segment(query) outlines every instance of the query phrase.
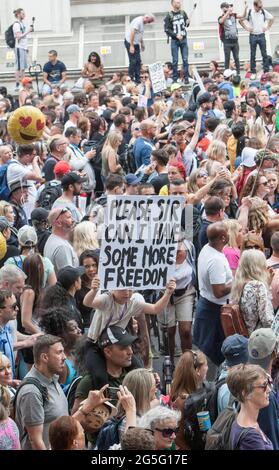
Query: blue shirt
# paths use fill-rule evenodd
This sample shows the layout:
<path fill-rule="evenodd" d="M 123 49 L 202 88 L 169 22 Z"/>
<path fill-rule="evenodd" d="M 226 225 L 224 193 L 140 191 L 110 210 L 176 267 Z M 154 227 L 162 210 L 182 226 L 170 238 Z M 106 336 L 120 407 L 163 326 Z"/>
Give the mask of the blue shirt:
<path fill-rule="evenodd" d="M 12 369 L 13 375 L 13 379 L 15 376 L 15 362 L 13 350 L 13 343 L 10 326 L 6 325 L 4 327 L 0 327 L 0 351 L 6 356 L 7 356 L 10 362 Z"/>
<path fill-rule="evenodd" d="M 142 137 L 140 137 L 136 139 L 133 150 L 134 150 L 134 156 L 137 169 L 141 167 L 142 165 L 146 165 L 146 166 L 150 164 L 150 160 L 151 154 L 152 152 L 155 148 L 152 142 Z"/>
<path fill-rule="evenodd" d="M 219 90 L 224 89 L 228 90 L 229 94 L 229 100 L 233 100 L 234 98 L 234 90 L 232 84 L 226 81 L 225 81 L 220 84 L 219 85 Z"/>
<path fill-rule="evenodd" d="M 52 62 L 48 62 L 44 65 L 43 70 L 43 72 L 47 73 L 47 78 L 50 83 L 55 83 L 59 82 L 62 78 L 62 73 L 66 71 L 66 67 L 64 63 L 58 60 L 55 64 L 50 63 Z"/>

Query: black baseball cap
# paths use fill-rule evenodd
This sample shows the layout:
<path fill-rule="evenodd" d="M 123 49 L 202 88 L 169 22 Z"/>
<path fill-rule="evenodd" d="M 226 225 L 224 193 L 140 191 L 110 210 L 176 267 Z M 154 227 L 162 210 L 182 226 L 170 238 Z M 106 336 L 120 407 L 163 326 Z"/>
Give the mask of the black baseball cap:
<path fill-rule="evenodd" d="M 197 101 L 199 106 L 200 105 L 206 103 L 212 102 L 214 98 L 210 93 L 206 92 L 202 94 L 198 97 Z"/>
<path fill-rule="evenodd" d="M 83 267 L 79 267 L 75 268 L 71 266 L 67 266 L 61 269 L 60 269 L 57 275 L 57 281 L 63 288 L 67 290 L 73 285 L 75 281 L 85 273 L 85 268 Z"/>
<path fill-rule="evenodd" d="M 46 222 L 48 218 L 49 212 L 49 211 L 43 208 L 35 208 L 31 213 L 31 220 L 33 221 L 42 222 Z"/>
<path fill-rule="evenodd" d="M 62 179 L 61 182 L 62 187 L 67 187 L 72 184 L 78 183 L 82 183 L 83 181 L 83 180 L 80 175 L 74 172 L 70 172 L 66 174 L 65 174 Z"/>
<path fill-rule="evenodd" d="M 220 6 L 221 9 L 226 8 L 228 8 L 233 5 L 231 4 L 230 4 L 227 2 L 222 2 Z"/>
<path fill-rule="evenodd" d="M 99 343 L 99 347 L 103 349 L 104 347 L 112 345 L 127 346 L 128 346 L 134 343 L 137 338 L 137 337 L 133 336 L 130 334 L 125 330 L 120 327 L 116 326 L 112 326 L 108 328 L 107 328 L 101 335 L 98 342 Z"/>

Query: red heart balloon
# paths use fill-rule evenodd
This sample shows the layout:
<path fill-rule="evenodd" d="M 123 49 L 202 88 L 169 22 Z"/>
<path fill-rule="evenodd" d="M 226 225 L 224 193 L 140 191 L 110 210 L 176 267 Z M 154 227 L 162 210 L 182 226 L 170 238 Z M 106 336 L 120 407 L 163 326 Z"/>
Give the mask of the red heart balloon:
<path fill-rule="evenodd" d="M 30 117 L 26 117 L 26 118 L 22 116 L 22 117 L 19 118 L 19 122 L 22 127 L 25 128 L 29 126 L 32 122 L 32 118 Z"/>
<path fill-rule="evenodd" d="M 45 124 L 41 120 L 37 120 L 36 125 L 37 131 L 39 131 L 43 129 L 44 129 Z"/>

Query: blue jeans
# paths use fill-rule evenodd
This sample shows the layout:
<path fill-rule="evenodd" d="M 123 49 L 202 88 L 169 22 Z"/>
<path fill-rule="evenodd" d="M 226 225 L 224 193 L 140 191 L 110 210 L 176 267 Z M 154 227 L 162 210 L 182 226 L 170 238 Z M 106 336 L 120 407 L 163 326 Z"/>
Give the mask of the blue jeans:
<path fill-rule="evenodd" d="M 140 76 L 141 62 L 140 47 L 141 46 L 137 45 L 134 46 L 135 50 L 134 54 L 131 54 L 129 48 L 130 50 L 130 43 L 128 43 L 125 39 L 125 46 L 128 54 L 129 60 L 129 67 L 128 72 L 131 79 L 137 83 L 140 83 Z"/>
<path fill-rule="evenodd" d="M 171 39 L 171 52 L 172 56 L 173 74 L 173 81 L 176 82 L 178 78 L 178 58 L 179 50 L 180 48 L 183 63 L 184 79 L 187 80 L 189 79 L 189 72 L 188 55 L 188 51 L 187 36 L 186 38 L 181 41 L 180 41 L 176 39 Z"/>
<path fill-rule="evenodd" d="M 250 68 L 252 73 L 255 74 L 256 72 L 256 53 L 257 45 L 259 45 L 263 61 L 263 66 L 264 72 L 268 72 L 269 70 L 269 62 L 266 47 L 266 38 L 264 33 L 262 34 L 257 34 L 259 35 L 251 34 L 249 40 L 250 44 Z"/>

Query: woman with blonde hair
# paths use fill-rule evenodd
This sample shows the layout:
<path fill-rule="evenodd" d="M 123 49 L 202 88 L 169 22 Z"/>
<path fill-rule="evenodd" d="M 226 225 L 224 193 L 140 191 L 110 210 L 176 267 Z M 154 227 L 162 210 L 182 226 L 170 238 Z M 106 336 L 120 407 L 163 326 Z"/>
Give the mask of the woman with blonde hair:
<path fill-rule="evenodd" d="M 256 249 L 261 250 L 264 254 L 264 245 L 263 240 L 261 236 L 253 232 L 248 232 L 248 233 L 244 235 L 241 248 L 241 254 L 246 250 Z"/>
<path fill-rule="evenodd" d="M 134 398 L 136 407 L 136 422 L 137 426 L 140 418 L 142 416 L 150 410 L 151 404 L 155 398 L 156 386 L 155 379 L 153 373 L 149 370 L 142 368 L 131 370 L 127 375 L 126 375 L 122 383 L 122 386 L 127 388 Z M 118 430 L 120 439 L 126 428 L 126 416 L 125 410 L 120 400 L 117 405 L 117 418 L 119 419 L 123 418 L 119 426 Z"/>
<path fill-rule="evenodd" d="M 228 261 L 233 274 L 235 274 L 237 268 L 239 263 L 240 257 L 240 248 L 242 244 L 243 238 L 243 234 L 242 227 L 238 221 L 233 219 L 223 221 L 226 227 L 228 232 L 229 238 L 228 244 L 224 247 L 223 252 L 226 257 Z"/>
<path fill-rule="evenodd" d="M 83 221 L 75 226 L 73 233 L 73 246 L 74 250 L 78 257 L 80 256 L 83 251 L 90 249 L 94 250 L 99 248 L 97 237 L 96 227 L 95 223 L 88 221 Z"/>
<path fill-rule="evenodd" d="M 206 169 L 210 176 L 211 176 L 223 166 L 224 167 L 225 167 L 230 163 L 226 160 L 227 150 L 225 143 L 220 140 L 213 140 L 210 144 L 208 148 L 206 153 L 207 157 Z"/>
<path fill-rule="evenodd" d="M 102 154 L 102 169 L 101 173 L 103 178 L 107 178 L 108 174 L 118 174 L 123 175 L 123 169 L 119 162 L 119 158 L 117 152 L 120 145 L 122 141 L 122 136 L 119 132 L 115 131 L 111 131 L 108 135 L 103 147 Z"/>
<path fill-rule="evenodd" d="M 241 364 L 232 368 L 229 372 L 227 379 L 227 383 L 230 393 L 236 398 L 240 404 L 240 410 L 232 426 L 230 436 L 230 441 L 232 449 L 236 450 L 273 450 L 273 444 L 259 427 L 258 420 L 259 411 L 269 405 L 269 397 L 272 387 L 272 383 L 268 374 L 259 365 L 247 364 L 245 365 Z"/>
<path fill-rule="evenodd" d="M 8 388 L 0 385 L 0 450 L 20 450 L 19 432 L 18 428 L 16 424 L 9 416 L 10 412 L 11 396 Z"/>
<path fill-rule="evenodd" d="M 264 128 L 260 123 L 256 122 L 254 123 L 249 125 L 248 130 L 248 134 L 249 138 L 256 138 L 260 141 L 261 145 L 261 148 L 265 148 L 267 141 L 267 139 L 265 133 Z"/>
<path fill-rule="evenodd" d="M 232 133 L 231 129 L 225 124 L 221 124 L 219 125 L 218 125 L 213 134 L 213 140 L 217 140 L 221 141 L 226 145 L 227 145 L 228 139 L 231 137 Z"/>
<path fill-rule="evenodd" d="M 233 303 L 238 304 L 242 313 L 249 335 L 256 329 L 271 327 L 274 317 L 274 312 L 271 300 L 271 293 L 270 288 L 272 277 L 271 271 L 268 269 L 266 259 L 263 253 L 259 250 L 252 249 L 247 250 L 242 253 L 237 271 L 235 277 L 232 288 L 231 296 Z"/>

